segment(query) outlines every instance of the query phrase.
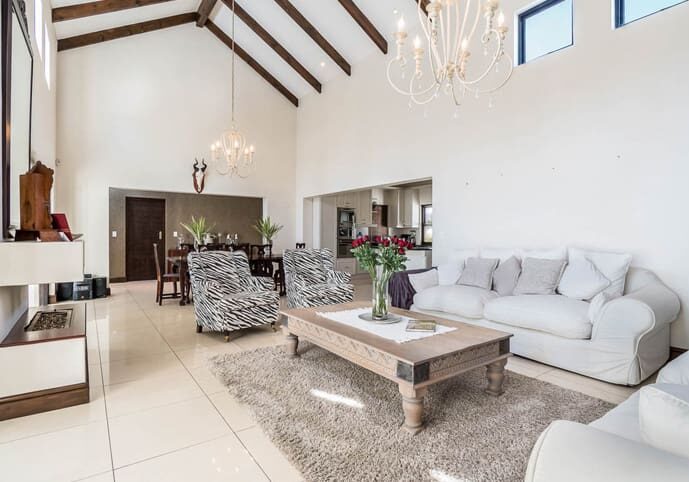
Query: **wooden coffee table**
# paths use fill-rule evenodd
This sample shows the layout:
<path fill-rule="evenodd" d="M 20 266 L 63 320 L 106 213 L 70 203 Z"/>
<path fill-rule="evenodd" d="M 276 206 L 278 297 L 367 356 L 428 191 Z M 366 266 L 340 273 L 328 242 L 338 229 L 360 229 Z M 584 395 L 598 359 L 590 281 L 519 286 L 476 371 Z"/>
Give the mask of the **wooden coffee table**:
<path fill-rule="evenodd" d="M 396 342 L 317 315 L 316 312 L 339 311 L 371 306 L 367 303 L 355 302 L 312 308 L 282 310 L 288 321 L 283 330 L 288 340 L 286 351 L 291 356 L 298 356 L 298 338 L 307 340 L 341 357 L 397 383 L 402 397 L 402 406 L 404 414 L 404 429 L 414 434 L 423 429 L 423 406 L 425 394 L 429 386 L 478 367 L 487 366 L 488 385 L 485 391 L 489 395 L 498 396 L 503 393 L 504 368 L 510 354 L 509 341 L 511 334 L 499 331 L 394 308 L 391 312 L 413 318 L 435 320 L 438 324 L 458 328 L 453 331 L 403 343 Z"/>

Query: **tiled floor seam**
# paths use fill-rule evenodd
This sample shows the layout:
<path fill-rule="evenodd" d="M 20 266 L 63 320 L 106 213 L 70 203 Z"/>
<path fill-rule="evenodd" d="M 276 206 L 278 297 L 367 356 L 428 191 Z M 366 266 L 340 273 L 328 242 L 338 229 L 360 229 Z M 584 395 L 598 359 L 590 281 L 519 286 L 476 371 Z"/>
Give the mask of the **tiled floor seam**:
<path fill-rule="evenodd" d="M 236 438 L 247 454 L 260 470 L 266 478 L 266 479 L 271 480 L 266 471 L 244 443 L 237 435 L 218 408 L 213 402 L 210 397 L 211 394 L 206 393 L 203 388 L 193 375 L 188 367 L 186 367 L 177 353 L 168 342 L 155 324 L 147 314 L 145 315 L 148 320 L 154 327 L 156 331 L 170 349 L 172 352 L 195 382 L 215 411 L 219 415 L 230 431 Z M 145 313 L 138 301 L 132 296 L 137 307 Z"/>
<path fill-rule="evenodd" d="M 113 481 L 115 480 L 114 469 L 114 460 L 112 446 L 112 440 L 108 412 L 108 402 L 105 391 L 104 382 L 103 366 L 100 346 L 98 325 L 96 323 L 96 340 L 98 348 L 98 355 L 100 363 L 101 378 L 105 418 L 106 428 L 108 436 L 108 445 L 111 469 L 113 472 Z M 97 305 L 93 305 L 94 314 L 97 319 Z"/>

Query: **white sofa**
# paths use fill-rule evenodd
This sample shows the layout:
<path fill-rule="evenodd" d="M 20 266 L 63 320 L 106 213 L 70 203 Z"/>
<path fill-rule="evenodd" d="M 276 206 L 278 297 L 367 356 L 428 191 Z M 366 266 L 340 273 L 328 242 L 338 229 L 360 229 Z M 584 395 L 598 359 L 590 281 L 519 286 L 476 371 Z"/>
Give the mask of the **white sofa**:
<path fill-rule="evenodd" d="M 635 386 L 657 371 L 669 359 L 670 337 L 670 324 L 678 317 L 680 306 L 678 297 L 651 272 L 643 269 L 632 268 L 627 272 L 624 295 L 607 302 L 596 314 L 589 315 L 590 303 L 556 294 L 547 295 L 500 296 L 494 291 L 456 284 L 435 286 L 416 293 L 411 310 L 512 333 L 511 350 L 514 354 L 611 383 Z"/>
<path fill-rule="evenodd" d="M 541 434 L 532 451 L 525 478 L 525 482 L 605 482 L 614 481 L 637 482 L 659 481 L 668 482 L 686 482 L 689 478 L 689 459 L 652 446 L 645 442 L 640 426 L 639 409 L 640 395 L 638 391 L 634 395 L 599 419 L 588 425 L 565 421 L 555 421 Z M 667 389 L 679 385 L 689 385 L 689 354 L 684 354 L 661 370 L 658 376 L 656 387 Z"/>

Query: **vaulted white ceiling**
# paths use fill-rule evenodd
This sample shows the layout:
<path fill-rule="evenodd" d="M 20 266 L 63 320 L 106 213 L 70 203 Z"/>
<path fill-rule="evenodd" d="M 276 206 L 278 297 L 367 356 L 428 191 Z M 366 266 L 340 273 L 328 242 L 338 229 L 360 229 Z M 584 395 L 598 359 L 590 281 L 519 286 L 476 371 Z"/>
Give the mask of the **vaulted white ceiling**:
<path fill-rule="evenodd" d="M 334 78 L 346 75 L 342 69 L 302 30 L 274 0 L 236 0 L 238 4 L 264 28 L 313 75 L 326 87 L 327 83 Z M 290 0 L 301 13 L 345 59 L 352 67 L 352 75 L 356 75 L 356 65 L 372 54 L 384 55 L 337 0 Z M 57 38 L 62 39 L 78 35 L 199 10 L 200 0 L 174 0 L 155 4 L 55 23 Z M 268 45 L 237 17 L 235 41 L 296 96 L 300 98 L 311 93 L 318 95 L 312 86 L 308 83 Z M 398 16 L 402 14 L 408 19 L 416 18 L 417 3 L 413 0 L 354 0 L 357 5 L 388 42 L 388 52 L 394 54 L 395 45 L 393 36 Z M 232 11 L 222 1 L 218 1 L 209 18 L 227 34 L 231 35 Z M 89 2 L 80 0 L 51 0 L 54 8 Z M 156 35 L 155 31 L 145 35 Z"/>

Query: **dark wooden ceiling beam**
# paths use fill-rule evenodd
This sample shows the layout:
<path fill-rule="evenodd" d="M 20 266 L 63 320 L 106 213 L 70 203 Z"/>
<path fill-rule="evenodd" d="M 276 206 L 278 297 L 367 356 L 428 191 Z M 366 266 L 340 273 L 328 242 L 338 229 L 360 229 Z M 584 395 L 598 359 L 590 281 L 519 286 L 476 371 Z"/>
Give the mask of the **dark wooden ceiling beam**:
<path fill-rule="evenodd" d="M 351 66 L 342 56 L 298 10 L 298 9 L 287 0 L 274 0 L 292 19 L 296 23 L 318 44 L 320 48 L 326 52 L 338 65 L 347 75 L 351 75 Z"/>
<path fill-rule="evenodd" d="M 298 98 L 293 94 L 242 48 L 236 43 L 234 43 L 234 49 L 237 55 L 256 71 L 262 77 L 276 89 L 280 92 L 291 102 L 298 107 L 299 103 Z M 207 20 L 205 26 L 222 42 L 231 49 L 233 48 L 232 38 L 229 36 L 219 27 L 210 20 Z"/>
<path fill-rule="evenodd" d="M 352 0 L 339 0 L 339 2 L 350 15 L 362 29 L 385 55 L 388 51 L 388 43 L 382 35 L 367 17 L 357 6 Z"/>
<path fill-rule="evenodd" d="M 52 18 L 53 22 L 57 22 L 70 20 L 113 12 L 171 1 L 172 0 L 100 0 L 90 2 L 60 7 L 52 9 Z"/>
<path fill-rule="evenodd" d="M 202 0 L 197 11 L 198 14 L 198 18 L 195 24 L 199 27 L 203 27 L 208 20 L 209 16 L 218 0 Z"/>
<path fill-rule="evenodd" d="M 135 35 L 194 22 L 197 20 L 197 12 L 186 13 L 124 26 L 117 27 L 58 40 L 58 51 L 62 51 Z"/>
<path fill-rule="evenodd" d="M 320 82 L 294 57 L 268 32 L 234 0 L 234 7 L 236 15 L 258 36 L 269 46 L 307 82 L 319 93 L 323 90 Z M 233 0 L 222 0 L 226 6 L 232 9 Z"/>

